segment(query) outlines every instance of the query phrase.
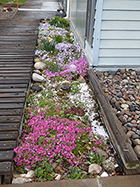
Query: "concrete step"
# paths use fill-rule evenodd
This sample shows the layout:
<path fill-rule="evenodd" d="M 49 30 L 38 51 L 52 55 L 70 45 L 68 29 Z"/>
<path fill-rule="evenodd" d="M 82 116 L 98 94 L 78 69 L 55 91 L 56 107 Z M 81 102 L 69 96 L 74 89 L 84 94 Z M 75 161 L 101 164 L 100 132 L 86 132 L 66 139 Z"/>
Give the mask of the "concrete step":
<path fill-rule="evenodd" d="M 4 187 L 140 187 L 140 175 L 128 175 L 126 176 L 121 176 L 107 177 L 99 179 L 87 179 L 71 180 L 53 181 L 44 182 L 28 183 L 20 184 L 16 184 L 4 185 Z"/>

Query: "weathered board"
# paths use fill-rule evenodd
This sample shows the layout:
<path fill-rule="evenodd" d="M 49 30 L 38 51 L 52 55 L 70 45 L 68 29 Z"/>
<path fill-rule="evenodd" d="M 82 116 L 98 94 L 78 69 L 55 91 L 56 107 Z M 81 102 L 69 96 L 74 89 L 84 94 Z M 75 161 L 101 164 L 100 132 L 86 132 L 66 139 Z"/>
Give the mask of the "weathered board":
<path fill-rule="evenodd" d="M 2 183 L 7 184 L 11 182 L 13 169 L 14 148 L 15 148 L 18 142 L 18 138 L 21 128 L 24 111 L 26 97 L 26 93 L 30 84 L 31 74 L 33 67 L 34 56 L 35 48 L 37 41 L 37 36 L 39 23 L 39 19 L 24 18 L 24 16 L 20 17 L 17 14 L 16 17 L 12 19 L 8 20 L 0 20 L 0 180 L 0 185 L 2 179 Z"/>
<path fill-rule="evenodd" d="M 0 141 L 3 140 L 16 140 L 18 137 L 18 131 L 12 131 L 8 132 L 1 132 L 0 135 Z"/>
<path fill-rule="evenodd" d="M 17 122 L 18 123 L 14 122 L 12 123 L 8 122 L 10 123 L 0 123 L 0 132 L 6 131 L 6 132 L 10 131 L 19 130 L 20 125 L 20 121 L 19 123 Z M 12 113 L 12 115 L 13 115 L 13 114 Z M 22 114 L 21 113 L 21 115 L 22 115 Z"/>
<path fill-rule="evenodd" d="M 35 47 L 37 43 L 38 26 L 41 18 L 52 17 L 57 13 L 54 11 L 49 13 L 45 11 L 41 12 L 31 11 L 19 11 L 14 18 L 7 20 L 0 20 L 0 181 L 2 180 L 3 183 L 6 184 L 11 182 L 13 163 L 13 158 L 14 152 L 13 150 L 17 144 L 18 138 L 19 129 L 21 129 L 21 124 L 23 117 L 25 103 L 26 93 L 30 84 L 31 73 L 33 66 Z M 33 7 L 38 8 L 42 6 L 43 0 L 29 0 L 22 6 L 25 8 Z"/>
<path fill-rule="evenodd" d="M 10 151 L 0 151 L 0 162 L 3 161 L 1 162 L 6 161 L 11 161 L 12 162 L 14 155 L 14 151 L 12 150 L 8 150 Z"/>

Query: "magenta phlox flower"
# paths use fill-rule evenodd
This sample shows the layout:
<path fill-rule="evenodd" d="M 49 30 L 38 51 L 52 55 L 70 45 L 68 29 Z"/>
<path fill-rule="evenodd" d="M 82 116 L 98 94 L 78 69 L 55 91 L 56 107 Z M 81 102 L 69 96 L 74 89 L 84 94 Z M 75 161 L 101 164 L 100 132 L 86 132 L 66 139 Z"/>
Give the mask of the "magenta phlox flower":
<path fill-rule="evenodd" d="M 85 131 L 86 131 L 88 134 L 91 129 L 90 127 L 85 127 L 82 123 L 73 121 L 71 121 L 68 119 L 62 119 L 59 117 L 54 116 L 54 117 L 50 116 L 46 117 L 37 115 L 37 116 L 32 117 L 34 118 L 28 120 L 28 125 L 31 129 L 33 131 L 29 133 L 24 136 L 23 141 L 18 147 L 14 149 L 16 155 L 15 159 L 14 159 L 17 164 L 17 165 L 23 163 L 21 164 L 30 165 L 32 161 L 32 163 L 36 163 L 43 159 L 47 156 L 50 161 L 56 157 L 60 158 L 59 157 L 71 160 L 72 157 L 74 161 L 70 161 L 73 165 L 77 158 L 73 155 L 72 151 L 76 148 L 77 144 L 77 142 Z M 18 162 L 20 158 L 20 163 L 18 163 Z"/>

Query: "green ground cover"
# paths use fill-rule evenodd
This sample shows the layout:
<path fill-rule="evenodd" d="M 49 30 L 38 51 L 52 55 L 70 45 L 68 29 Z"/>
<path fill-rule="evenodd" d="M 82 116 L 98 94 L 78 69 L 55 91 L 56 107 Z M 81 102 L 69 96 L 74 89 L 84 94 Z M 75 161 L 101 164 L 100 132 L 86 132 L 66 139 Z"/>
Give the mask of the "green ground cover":
<path fill-rule="evenodd" d="M 11 0 L 0 0 L 0 3 L 3 4 L 3 5 L 8 3 L 9 2 L 13 2 L 11 3 L 16 4 L 17 2 L 17 0 L 9 1 Z M 27 1 L 25 0 L 19 0 L 18 3 L 24 3 Z"/>

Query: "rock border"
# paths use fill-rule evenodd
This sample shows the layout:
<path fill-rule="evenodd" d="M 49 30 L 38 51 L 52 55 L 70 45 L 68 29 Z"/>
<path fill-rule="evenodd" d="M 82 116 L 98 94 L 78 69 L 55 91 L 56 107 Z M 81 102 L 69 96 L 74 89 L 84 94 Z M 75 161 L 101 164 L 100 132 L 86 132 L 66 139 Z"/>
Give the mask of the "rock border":
<path fill-rule="evenodd" d="M 117 153 L 119 158 L 121 161 L 124 168 L 125 173 L 128 174 L 136 174 L 140 173 L 140 163 L 132 147 L 131 146 L 127 136 L 126 135 L 123 130 L 120 122 L 114 113 L 110 104 L 107 98 L 102 89 L 97 77 L 96 76 L 93 69 L 92 71 L 92 69 L 88 71 L 89 79 L 90 83 L 98 101 L 101 111 L 102 115 L 105 125 L 106 128 L 112 143 Z"/>

